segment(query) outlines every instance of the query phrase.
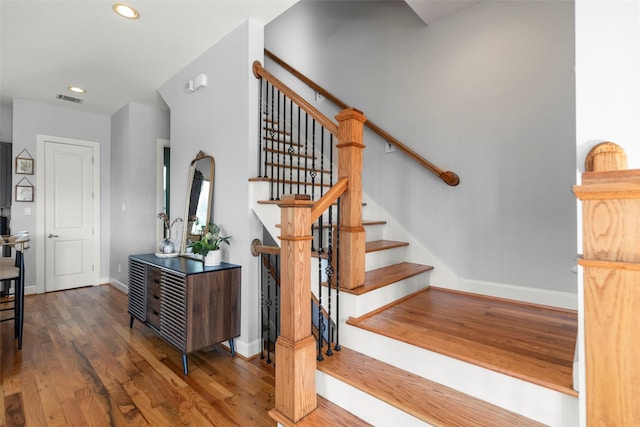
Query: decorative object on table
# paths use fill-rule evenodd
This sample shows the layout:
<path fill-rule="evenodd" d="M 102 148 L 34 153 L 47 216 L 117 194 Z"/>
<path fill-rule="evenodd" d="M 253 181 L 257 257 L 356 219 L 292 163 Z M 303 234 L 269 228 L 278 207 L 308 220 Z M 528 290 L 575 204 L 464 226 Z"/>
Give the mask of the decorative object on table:
<path fill-rule="evenodd" d="M 223 242 L 230 246 L 229 240 L 232 236 L 225 236 L 227 237 L 220 236 L 220 229 L 218 225 L 210 223 L 207 230 L 203 230 L 202 239 L 192 242 L 187 246 L 192 249 L 192 253 L 201 255 L 205 266 L 215 266 L 220 264 L 220 246 Z"/>
<path fill-rule="evenodd" d="M 21 202 L 34 202 L 34 187 L 30 181 L 24 176 L 16 185 L 15 192 L 15 200 Z"/>
<path fill-rule="evenodd" d="M 177 218 L 171 223 L 169 216 L 165 213 L 161 212 L 156 216 L 164 221 L 165 231 L 166 236 L 160 244 L 159 247 L 159 252 L 155 255 L 163 258 L 174 257 L 179 255 L 177 242 L 172 238 L 172 229 L 176 222 L 182 222 L 182 218 Z"/>
<path fill-rule="evenodd" d="M 30 154 L 25 148 L 16 156 L 15 171 L 16 174 L 23 174 L 34 175 L 34 160 Z"/>

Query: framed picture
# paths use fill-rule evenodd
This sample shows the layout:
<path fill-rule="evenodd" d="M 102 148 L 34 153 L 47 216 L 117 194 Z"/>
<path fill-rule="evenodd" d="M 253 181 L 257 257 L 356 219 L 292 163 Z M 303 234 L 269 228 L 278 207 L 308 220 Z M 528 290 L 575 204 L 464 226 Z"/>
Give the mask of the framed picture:
<path fill-rule="evenodd" d="M 26 158 L 16 157 L 15 174 L 27 174 L 32 175 L 34 174 L 33 170 L 33 162 L 34 162 L 33 158 Z"/>
<path fill-rule="evenodd" d="M 28 202 L 33 202 L 34 198 L 34 187 L 30 185 L 16 185 L 15 196 L 15 201 Z"/>

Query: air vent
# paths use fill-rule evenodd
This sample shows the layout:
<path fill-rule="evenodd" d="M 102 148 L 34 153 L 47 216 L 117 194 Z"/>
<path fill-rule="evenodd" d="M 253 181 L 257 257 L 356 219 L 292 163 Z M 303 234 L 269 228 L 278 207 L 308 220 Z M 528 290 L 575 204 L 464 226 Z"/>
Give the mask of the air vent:
<path fill-rule="evenodd" d="M 56 94 L 56 99 L 58 99 L 62 100 L 79 104 L 83 102 L 83 99 L 81 99 L 65 95 L 60 94 Z"/>

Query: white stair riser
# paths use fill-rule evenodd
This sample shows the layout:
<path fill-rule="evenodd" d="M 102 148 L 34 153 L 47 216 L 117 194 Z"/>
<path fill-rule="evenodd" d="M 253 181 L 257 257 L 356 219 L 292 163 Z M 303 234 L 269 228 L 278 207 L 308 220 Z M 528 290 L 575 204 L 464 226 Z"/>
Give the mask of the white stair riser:
<path fill-rule="evenodd" d="M 350 325 L 340 324 L 340 343 L 349 348 L 410 372 L 537 421 L 555 427 L 574 427 L 578 425 L 579 416 L 578 399 L 574 397 L 503 374 L 389 338 Z"/>
<path fill-rule="evenodd" d="M 363 315 L 395 301 L 428 286 L 429 280 L 429 271 L 369 292 L 359 296 L 343 292 L 340 293 L 340 315 L 341 321 L 345 321 L 350 317 L 359 317 Z"/>
<path fill-rule="evenodd" d="M 365 257 L 365 270 L 369 271 L 405 261 L 406 246 L 366 253 Z"/>
<path fill-rule="evenodd" d="M 384 224 L 375 225 L 366 225 L 365 227 L 366 237 L 366 241 L 370 242 L 371 241 L 380 240 L 384 240 Z"/>

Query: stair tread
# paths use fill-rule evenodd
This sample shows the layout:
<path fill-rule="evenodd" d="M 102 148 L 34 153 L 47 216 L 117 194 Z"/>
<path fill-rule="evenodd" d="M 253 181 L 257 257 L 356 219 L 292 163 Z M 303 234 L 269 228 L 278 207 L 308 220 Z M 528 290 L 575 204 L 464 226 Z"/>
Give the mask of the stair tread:
<path fill-rule="evenodd" d="M 275 421 L 286 427 L 292 426 L 305 427 L 323 427 L 330 426 L 353 427 L 363 427 L 371 425 L 337 405 L 318 395 L 318 405 L 315 411 L 305 417 L 296 423 L 292 423 L 275 409 L 271 410 L 269 414 Z"/>
<path fill-rule="evenodd" d="M 399 263 L 383 267 L 365 272 L 365 281 L 364 285 L 353 289 L 341 289 L 341 291 L 357 295 L 361 295 L 388 285 L 414 276 L 425 272 L 433 270 L 432 266 L 408 262 Z"/>
<path fill-rule="evenodd" d="M 365 248 L 366 253 L 374 252 L 384 250 L 391 249 L 410 245 L 406 242 L 395 241 L 389 240 L 377 240 L 375 241 L 366 242 L 366 250 Z"/>
<path fill-rule="evenodd" d="M 428 423 L 439 426 L 495 426 L 502 425 L 539 426 L 544 425 L 535 421 L 434 382 L 342 346 L 342 350 L 334 352 L 333 356 L 325 358 L 322 362 L 317 364 L 317 369 L 412 415 Z"/>
<path fill-rule="evenodd" d="M 349 319 L 348 324 L 431 351 L 451 357 L 560 392 L 572 396 L 577 396 L 577 392 L 572 388 L 572 368 L 577 332 L 577 314 L 571 311 L 431 287 L 415 293 L 356 319 Z"/>

